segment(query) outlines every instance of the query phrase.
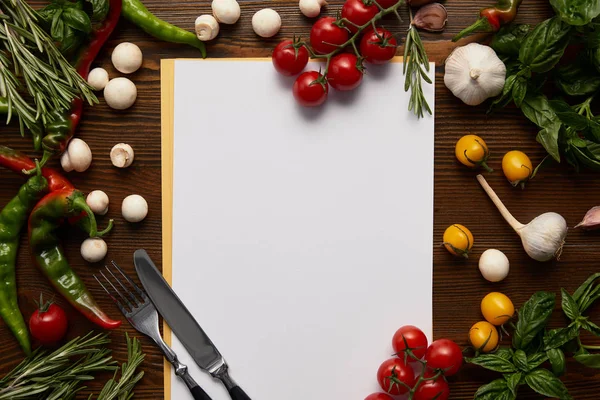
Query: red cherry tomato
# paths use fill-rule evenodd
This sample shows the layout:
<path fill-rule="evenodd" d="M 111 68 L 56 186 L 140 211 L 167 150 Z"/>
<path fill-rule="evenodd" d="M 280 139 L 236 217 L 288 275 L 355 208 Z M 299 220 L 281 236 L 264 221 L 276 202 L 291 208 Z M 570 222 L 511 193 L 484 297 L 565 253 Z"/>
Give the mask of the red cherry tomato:
<path fill-rule="evenodd" d="M 342 45 L 349 39 L 349 32 L 344 28 L 335 25 L 336 19 L 332 17 L 323 17 L 317 20 L 311 29 L 310 36 L 310 44 L 315 52 L 321 54 L 329 54 L 337 49 L 336 45 Z"/>
<path fill-rule="evenodd" d="M 344 23 L 353 34 L 359 30 L 355 25 L 360 27 L 370 22 L 373 17 L 379 12 L 379 8 L 373 3 L 367 5 L 361 0 L 346 0 L 342 7 L 341 16 L 352 23 Z"/>
<path fill-rule="evenodd" d="M 383 9 L 391 7 L 399 2 L 399 0 L 377 0 L 378 3 Z"/>
<path fill-rule="evenodd" d="M 408 348 L 410 348 L 415 356 L 420 359 L 425 355 L 428 345 L 428 341 L 426 335 L 417 327 L 410 325 L 406 325 L 398 329 L 394 335 L 392 341 L 392 345 L 395 352 L 399 357 L 403 358 L 402 352 L 406 348 L 406 344 L 408 344 Z M 410 356 L 407 360 L 411 360 Z"/>
<path fill-rule="evenodd" d="M 387 394 L 383 393 L 375 393 L 366 397 L 364 400 L 394 400 L 392 397 Z"/>
<path fill-rule="evenodd" d="M 434 380 L 427 380 L 422 382 L 416 389 L 414 395 L 412 399 L 415 400 L 446 400 L 449 398 L 450 390 L 448 384 L 442 375 L 441 375 Z M 434 376 L 435 374 L 430 371 L 427 371 L 424 376 L 425 378 L 429 378 Z"/>
<path fill-rule="evenodd" d="M 67 318 L 65 313 L 58 305 L 51 303 L 44 303 L 40 300 L 40 308 L 33 313 L 29 321 L 29 329 L 33 338 L 37 340 L 43 345 L 49 346 L 58 343 L 66 334 L 68 326 Z"/>
<path fill-rule="evenodd" d="M 328 94 L 328 84 L 323 80 L 323 75 L 316 71 L 309 71 L 301 74 L 296 80 L 293 87 L 293 94 L 297 101 L 303 106 L 312 107 L 320 105 L 324 103 Z"/>
<path fill-rule="evenodd" d="M 451 376 L 457 373 L 462 365 L 463 361 L 463 356 L 460 348 L 454 341 L 447 339 L 440 339 L 431 343 L 425 354 L 425 359 L 427 362 L 427 368 L 435 370 L 442 370 L 445 376 Z"/>
<path fill-rule="evenodd" d="M 397 42 L 391 32 L 383 28 L 377 28 L 375 32 L 372 28 L 366 32 L 360 42 L 360 52 L 367 62 L 374 64 L 383 64 L 388 62 L 396 55 Z"/>
<path fill-rule="evenodd" d="M 412 367 L 399 358 L 392 358 L 383 362 L 379 368 L 377 374 L 377 378 L 380 385 L 383 390 L 392 395 L 398 395 L 407 393 L 409 389 L 401 383 L 403 383 L 411 388 L 415 385 L 415 380 L 414 371 Z"/>
<path fill-rule="evenodd" d="M 360 64 L 356 55 L 348 53 L 343 53 L 333 57 L 330 63 L 327 78 L 328 82 L 335 90 L 346 91 L 352 90 L 359 86 L 363 77 L 363 73 L 359 68 Z"/>
<path fill-rule="evenodd" d="M 291 76 L 299 74 L 304 69 L 308 62 L 309 56 L 307 49 L 303 46 L 295 49 L 293 40 L 284 40 L 277 45 L 273 51 L 272 60 L 274 66 L 277 71 L 283 75 L 287 76 Z"/>

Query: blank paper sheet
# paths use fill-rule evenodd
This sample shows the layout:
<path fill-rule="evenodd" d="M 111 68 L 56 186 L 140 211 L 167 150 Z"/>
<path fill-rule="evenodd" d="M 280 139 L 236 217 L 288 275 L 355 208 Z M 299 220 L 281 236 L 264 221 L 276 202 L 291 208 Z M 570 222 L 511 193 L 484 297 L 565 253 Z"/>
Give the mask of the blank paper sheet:
<path fill-rule="evenodd" d="M 419 326 L 432 338 L 432 257 L 434 124 L 431 115 L 419 120 L 408 110 L 409 94 L 405 93 L 401 62 L 370 68 L 357 92 L 341 95 L 331 90 L 328 102 L 319 109 L 304 109 L 296 104 L 291 91 L 293 79 L 279 77 L 268 60 L 176 60 L 175 65 L 174 115 L 173 230 L 173 287 L 228 362 L 232 376 L 253 400 L 360 400 L 378 389 L 375 375 L 379 364 L 392 355 L 391 339 L 396 329 L 407 323 Z M 213 400 L 226 400 L 230 398 L 220 383 L 200 371 L 174 335 L 173 348 Z M 172 375 L 172 400 L 192 399 L 184 384 Z M 433 110 L 433 86 L 425 85 L 426 96 Z"/>

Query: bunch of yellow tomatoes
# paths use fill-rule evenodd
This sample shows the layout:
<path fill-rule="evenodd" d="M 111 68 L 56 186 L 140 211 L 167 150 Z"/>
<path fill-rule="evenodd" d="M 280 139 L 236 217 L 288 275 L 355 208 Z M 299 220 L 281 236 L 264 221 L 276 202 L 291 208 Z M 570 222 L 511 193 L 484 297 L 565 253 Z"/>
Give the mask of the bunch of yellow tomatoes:
<path fill-rule="evenodd" d="M 481 303 L 481 312 L 485 320 L 475 323 L 471 328 L 469 332 L 469 340 L 474 349 L 478 352 L 487 353 L 497 349 L 500 339 L 498 328 L 509 321 L 513 316 L 515 312 L 514 306 L 511 300 L 504 294 L 497 292 L 491 292 L 484 297 Z"/>

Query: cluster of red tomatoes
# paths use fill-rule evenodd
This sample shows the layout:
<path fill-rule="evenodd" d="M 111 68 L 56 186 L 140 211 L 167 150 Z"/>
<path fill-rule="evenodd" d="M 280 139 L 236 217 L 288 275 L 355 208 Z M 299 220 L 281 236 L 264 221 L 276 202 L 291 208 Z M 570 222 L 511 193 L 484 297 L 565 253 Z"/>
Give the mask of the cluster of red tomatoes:
<path fill-rule="evenodd" d="M 353 90 L 360 85 L 364 72 L 363 61 L 374 64 L 382 64 L 390 61 L 396 53 L 397 43 L 391 32 L 381 27 L 373 28 L 370 24 L 380 12 L 380 8 L 373 2 L 366 0 L 346 0 L 341 10 L 341 18 L 323 17 L 316 21 L 311 29 L 309 44 L 291 40 L 285 40 L 277 45 L 273 53 L 272 59 L 276 70 L 287 77 L 300 74 L 306 66 L 310 55 L 327 60 L 323 71 L 304 71 L 296 80 L 293 87 L 294 98 L 303 106 L 317 106 L 323 104 L 327 98 L 329 87 L 342 91 Z M 393 6 L 400 0 L 378 0 L 378 4 L 385 9 Z M 345 47 L 351 48 L 352 52 L 344 52 Z"/>
<path fill-rule="evenodd" d="M 408 398 L 412 400 L 447 400 L 450 392 L 449 386 L 445 378 L 458 372 L 463 362 L 463 356 L 460 347 L 450 339 L 439 339 L 428 345 L 427 337 L 418 327 L 407 325 L 400 328 L 393 336 L 392 343 L 396 357 L 388 359 L 382 363 L 377 372 L 377 378 L 380 386 L 385 393 L 374 393 L 366 397 L 365 400 L 393 400 L 392 396 L 408 394 Z"/>

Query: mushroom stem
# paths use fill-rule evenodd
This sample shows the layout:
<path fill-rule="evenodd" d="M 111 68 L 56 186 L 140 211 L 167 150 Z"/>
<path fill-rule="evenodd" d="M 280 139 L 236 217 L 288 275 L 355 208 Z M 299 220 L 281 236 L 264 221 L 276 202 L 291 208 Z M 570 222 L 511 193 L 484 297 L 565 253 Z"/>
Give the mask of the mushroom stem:
<path fill-rule="evenodd" d="M 504 218 L 514 230 L 518 233 L 525 225 L 516 220 L 502 202 L 495 192 L 490 186 L 482 175 L 477 175 L 477 179 L 480 184 L 484 190 L 496 206 Z"/>

